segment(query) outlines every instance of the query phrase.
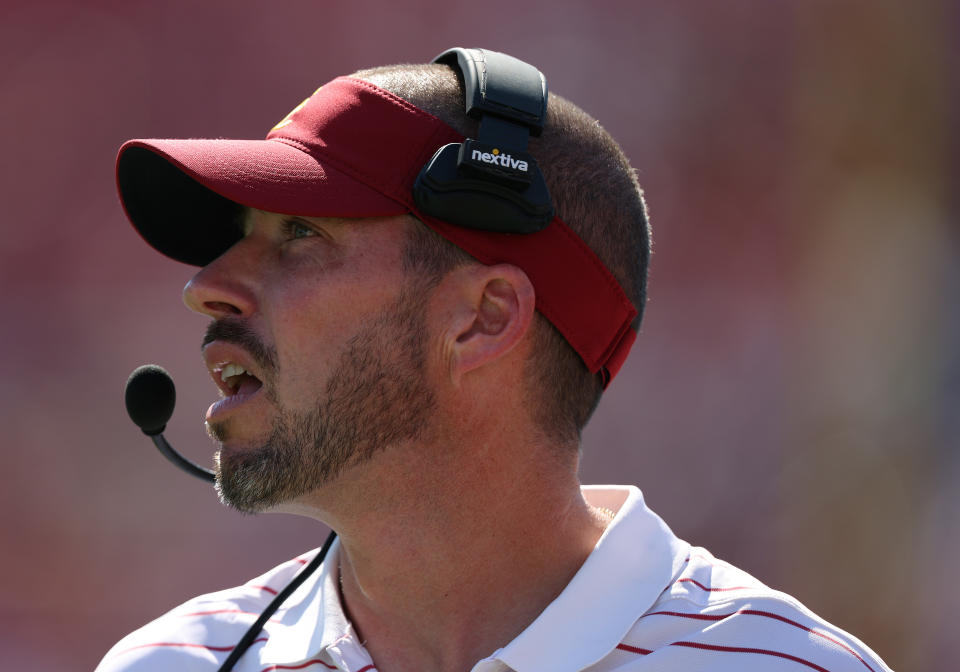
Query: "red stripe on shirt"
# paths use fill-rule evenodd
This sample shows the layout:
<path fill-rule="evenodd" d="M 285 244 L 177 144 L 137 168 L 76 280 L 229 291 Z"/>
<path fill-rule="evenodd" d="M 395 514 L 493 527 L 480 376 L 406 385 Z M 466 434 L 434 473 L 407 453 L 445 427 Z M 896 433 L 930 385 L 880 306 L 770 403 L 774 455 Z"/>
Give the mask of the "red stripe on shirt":
<path fill-rule="evenodd" d="M 704 591 L 712 592 L 750 589 L 754 587 L 748 586 L 720 587 L 709 587 L 704 585 L 692 578 L 681 578 L 675 583 L 692 583 Z"/>
<path fill-rule="evenodd" d="M 805 659 L 782 652 L 772 650 L 742 647 L 735 647 L 705 644 L 694 642 L 686 642 L 680 641 L 671 643 L 670 646 L 676 646 L 720 652 L 747 653 L 773 656 L 790 660 L 804 665 L 820 672 L 830 672 L 830 670 Z M 619 644 L 616 648 L 623 650 L 645 655 L 652 653 L 651 650 L 633 647 L 623 644 Z"/>
<path fill-rule="evenodd" d="M 773 656 L 790 660 L 801 664 L 821 672 L 830 672 L 830 670 L 805 659 L 782 652 L 772 650 L 742 647 L 736 647 L 705 644 L 694 642 L 674 642 L 669 645 L 698 649 L 721 652 L 748 653 Z"/>
<path fill-rule="evenodd" d="M 338 668 L 318 659 L 314 659 L 297 665 L 272 665 L 262 670 L 261 672 L 269 672 L 275 670 L 293 670 L 302 669 L 312 665 L 318 664 L 322 665 L 331 670 L 335 670 Z"/>
<path fill-rule="evenodd" d="M 176 616 L 185 618 L 187 617 L 204 616 L 222 614 L 236 614 L 254 616 L 261 616 L 260 612 L 253 612 L 237 609 L 220 609 L 216 610 L 213 610 L 176 614 Z M 276 623 L 282 622 L 277 618 L 272 618 L 268 621 Z"/>
<path fill-rule="evenodd" d="M 194 643 L 172 642 L 157 642 L 134 646 L 117 652 L 114 657 L 136 650 L 144 648 L 170 647 L 183 648 L 200 648 L 216 652 L 228 652 L 234 649 L 237 645 L 221 646 L 214 646 Z M 267 641 L 267 637 L 263 637 L 254 640 L 254 643 Z"/>
<path fill-rule="evenodd" d="M 855 657 L 871 672 L 876 672 L 856 651 L 842 641 L 829 635 L 775 613 L 758 610 L 746 609 L 741 609 L 734 612 L 713 615 L 663 611 L 659 612 L 650 612 L 643 616 L 659 615 L 673 616 L 700 620 L 719 621 L 738 614 L 745 614 L 775 619 L 820 637 L 842 648 Z"/>
<path fill-rule="evenodd" d="M 271 594 L 276 595 L 278 594 L 278 591 L 268 586 L 258 585 L 253 585 L 247 584 L 246 588 L 247 587 L 260 590 L 271 593 Z"/>

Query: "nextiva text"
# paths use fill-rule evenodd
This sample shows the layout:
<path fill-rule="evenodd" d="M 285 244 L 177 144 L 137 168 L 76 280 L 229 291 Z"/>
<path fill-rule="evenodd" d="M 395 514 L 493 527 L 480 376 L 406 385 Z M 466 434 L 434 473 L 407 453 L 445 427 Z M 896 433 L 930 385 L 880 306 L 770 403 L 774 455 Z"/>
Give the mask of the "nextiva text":
<path fill-rule="evenodd" d="M 480 161 L 490 164 L 496 164 L 524 172 L 528 172 L 528 165 L 527 161 L 513 159 L 511 155 L 501 153 L 496 149 L 491 153 L 481 151 L 477 149 L 473 149 L 471 155 L 471 160 Z"/>

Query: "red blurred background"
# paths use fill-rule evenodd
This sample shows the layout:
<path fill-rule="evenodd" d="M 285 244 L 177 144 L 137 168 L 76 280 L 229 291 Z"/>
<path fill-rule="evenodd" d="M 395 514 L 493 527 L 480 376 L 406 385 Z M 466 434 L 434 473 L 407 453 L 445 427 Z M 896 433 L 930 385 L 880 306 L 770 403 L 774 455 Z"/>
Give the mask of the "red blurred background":
<path fill-rule="evenodd" d="M 259 137 L 323 81 L 363 67 L 401 61 L 424 62 L 449 46 L 482 46 L 513 54 L 542 68 L 553 90 L 578 102 L 621 141 L 647 192 L 656 237 L 650 301 L 641 338 L 584 436 L 583 481 L 635 483 L 680 536 L 711 549 L 862 638 L 896 669 L 946 669 L 959 652 L 952 615 L 960 596 L 954 576 L 960 554 L 960 302 L 960 227 L 957 222 L 960 10 L 956 2 L 875 0 L 521 2 L 241 2 L 228 0 L 5 2 L 0 13 L 0 119 L 4 130 L 0 262 L 0 420 L 6 439 L 0 455 L 0 565 L 5 585 L 0 598 L 0 646 L 4 669 L 91 669 L 115 639 L 194 594 L 237 584 L 321 542 L 326 532 L 317 523 L 286 516 L 244 517 L 220 507 L 210 489 L 169 467 L 125 416 L 123 382 L 134 367 L 148 361 L 166 366 L 178 381 L 179 407 L 166 436 L 202 464 L 212 452 L 201 419 L 215 393 L 198 356 L 205 320 L 184 310 L 178 293 L 193 271 L 153 253 L 128 226 L 116 199 L 112 167 L 118 145 L 130 137 Z"/>

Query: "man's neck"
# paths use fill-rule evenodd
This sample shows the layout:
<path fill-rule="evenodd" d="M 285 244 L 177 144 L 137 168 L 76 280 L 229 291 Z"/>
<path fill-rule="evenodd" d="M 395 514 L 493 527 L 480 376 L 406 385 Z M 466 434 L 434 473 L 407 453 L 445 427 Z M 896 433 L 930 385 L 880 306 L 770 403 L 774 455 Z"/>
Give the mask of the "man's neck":
<path fill-rule="evenodd" d="M 562 591 L 593 549 L 607 521 L 583 501 L 576 478 L 576 453 L 557 459 L 554 447 L 538 449 L 527 444 L 520 453 L 487 444 L 463 452 L 395 451 L 373 468 L 383 474 L 364 473 L 362 481 L 381 484 L 377 492 L 366 490 L 362 482 L 353 483 L 353 502 L 364 503 L 334 521 L 341 537 L 340 572 L 344 608 L 381 672 L 468 671 L 475 663 L 511 641 Z M 385 474 L 408 474 L 396 488 L 383 487 Z M 403 460 L 405 465 L 391 464 L 392 459 Z"/>

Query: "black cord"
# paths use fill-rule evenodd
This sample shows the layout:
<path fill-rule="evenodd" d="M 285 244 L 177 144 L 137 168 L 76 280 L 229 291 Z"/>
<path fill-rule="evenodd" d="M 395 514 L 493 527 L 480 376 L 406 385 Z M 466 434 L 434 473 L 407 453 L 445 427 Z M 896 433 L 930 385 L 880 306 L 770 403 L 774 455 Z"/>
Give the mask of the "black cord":
<path fill-rule="evenodd" d="M 336 537 L 336 533 L 331 531 L 320 551 L 286 587 L 278 593 L 257 619 L 250 627 L 218 670 L 218 672 L 229 672 L 242 655 L 247 651 L 267 621 L 277 610 L 284 601 L 321 565 Z"/>

